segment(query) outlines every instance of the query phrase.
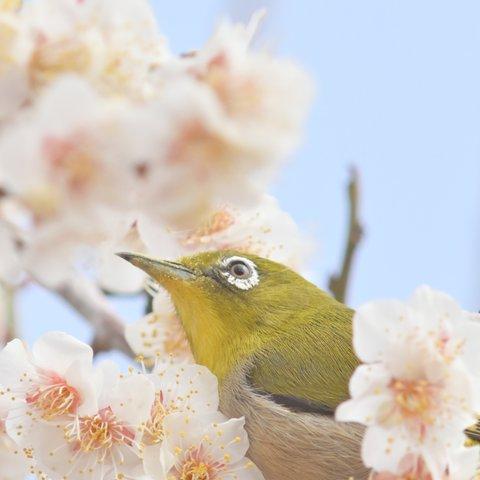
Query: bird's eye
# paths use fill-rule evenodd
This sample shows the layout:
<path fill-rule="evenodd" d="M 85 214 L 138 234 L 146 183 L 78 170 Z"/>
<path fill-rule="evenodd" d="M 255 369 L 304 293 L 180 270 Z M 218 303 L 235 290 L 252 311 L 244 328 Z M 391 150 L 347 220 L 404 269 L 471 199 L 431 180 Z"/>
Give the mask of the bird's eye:
<path fill-rule="evenodd" d="M 248 290 L 259 284 L 259 277 L 256 266 L 252 261 L 246 258 L 236 256 L 223 259 L 221 263 L 222 271 L 222 275 L 225 277 L 229 284 L 233 285 L 242 290 Z"/>
<path fill-rule="evenodd" d="M 248 265 L 242 262 L 239 261 L 232 263 L 229 268 L 229 270 L 230 274 L 231 274 L 237 278 L 241 279 L 245 279 L 249 277 L 252 273 Z"/>

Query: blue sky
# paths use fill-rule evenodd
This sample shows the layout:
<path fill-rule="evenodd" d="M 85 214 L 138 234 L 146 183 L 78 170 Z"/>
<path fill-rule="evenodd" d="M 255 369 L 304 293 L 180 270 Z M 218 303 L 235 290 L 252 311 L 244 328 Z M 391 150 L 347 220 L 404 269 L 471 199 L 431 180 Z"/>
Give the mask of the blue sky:
<path fill-rule="evenodd" d="M 270 0 L 263 3 L 252 0 L 223 1 L 205 0 L 153 0 L 161 28 L 168 36 L 174 51 L 188 51 L 202 44 L 221 15 L 230 13 L 244 19 L 255 6 L 268 5 L 270 12 L 262 37 L 280 54 L 295 58 L 311 73 L 317 85 L 317 93 L 303 143 L 272 188 L 283 206 L 317 241 L 319 247 L 311 263 L 317 283 L 324 287 L 328 274 L 337 268 L 342 250 L 346 217 L 345 186 L 349 164 L 355 163 L 361 172 L 363 193 L 362 212 L 367 234 L 358 256 L 353 275 L 350 303 L 355 306 L 370 299 L 395 297 L 406 298 L 416 286 L 426 283 L 452 294 L 465 308 L 480 310 L 480 256 L 478 252 L 480 216 L 480 32 L 478 25 L 480 5 L 479 1 L 405 0 Z M 81 320 L 46 292 L 29 287 L 19 301 L 24 333 L 29 341 L 49 329 L 63 329 L 86 340 L 90 333 Z M 126 300 L 115 305 L 131 321 L 141 312 L 138 303 Z"/>

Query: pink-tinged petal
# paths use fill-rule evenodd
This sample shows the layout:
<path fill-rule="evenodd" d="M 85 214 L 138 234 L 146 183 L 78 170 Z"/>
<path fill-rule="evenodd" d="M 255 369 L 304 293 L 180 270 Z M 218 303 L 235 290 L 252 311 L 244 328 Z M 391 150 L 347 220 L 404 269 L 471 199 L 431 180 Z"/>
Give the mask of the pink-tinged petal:
<path fill-rule="evenodd" d="M 75 389 L 79 397 L 79 402 L 75 413 L 81 416 L 94 414 L 98 411 L 97 394 L 96 386 L 93 380 L 93 374 L 92 369 L 85 366 L 82 362 L 74 361 L 66 371 L 65 374 L 65 380 L 67 384 Z"/>
<path fill-rule="evenodd" d="M 155 396 L 155 389 L 153 383 L 144 375 L 138 374 L 134 374 L 119 380 L 110 395 L 109 405 L 119 420 L 134 428 L 139 426 L 150 418 L 151 408 L 153 404 Z"/>
<path fill-rule="evenodd" d="M 356 354 L 363 361 L 367 363 L 376 362 L 381 360 L 385 351 L 388 347 L 394 333 L 400 330 L 403 320 L 407 318 L 408 311 L 405 305 L 397 301 L 392 300 L 386 301 L 371 302 L 359 308 L 356 313 L 353 320 L 353 343 Z"/>
<path fill-rule="evenodd" d="M 71 366 L 73 362 L 79 362 L 87 366 L 91 365 L 93 357 L 93 352 L 90 346 L 63 332 L 50 332 L 45 334 L 36 341 L 32 349 L 35 364 L 39 367 L 47 371 L 53 371 L 63 376 L 67 369 Z"/>
<path fill-rule="evenodd" d="M 362 458 L 366 466 L 372 468 L 377 471 L 386 471 L 398 473 L 401 461 L 406 455 L 410 453 L 409 445 L 397 430 L 389 430 L 376 426 L 371 426 L 366 430 L 362 445 Z"/>

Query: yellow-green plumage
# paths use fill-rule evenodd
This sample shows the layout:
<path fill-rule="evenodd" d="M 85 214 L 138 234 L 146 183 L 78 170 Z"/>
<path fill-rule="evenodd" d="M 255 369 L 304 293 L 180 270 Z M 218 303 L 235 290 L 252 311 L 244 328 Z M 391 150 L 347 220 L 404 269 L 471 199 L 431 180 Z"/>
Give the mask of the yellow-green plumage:
<path fill-rule="evenodd" d="M 177 263 L 159 261 L 136 255 L 122 255 L 148 273 L 169 291 L 186 332 L 196 361 L 208 367 L 219 378 L 222 409 L 229 415 L 245 415 L 251 442 L 250 454 L 269 480 L 302 478 L 302 480 L 343 479 L 353 475 L 357 478 L 366 478 L 359 457 L 360 427 L 336 424 L 331 415 L 337 405 L 348 398 L 348 382 L 358 363 L 352 349 L 352 311 L 285 266 L 262 258 L 233 251 L 204 253 L 182 259 Z M 245 290 L 228 282 L 228 259 L 243 258 L 253 263 L 258 274 L 257 284 Z"/>

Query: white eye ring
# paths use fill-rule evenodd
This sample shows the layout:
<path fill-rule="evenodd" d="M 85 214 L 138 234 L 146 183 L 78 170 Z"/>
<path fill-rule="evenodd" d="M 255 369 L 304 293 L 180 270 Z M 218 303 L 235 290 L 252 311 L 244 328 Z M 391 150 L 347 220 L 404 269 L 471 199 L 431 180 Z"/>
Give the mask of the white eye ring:
<path fill-rule="evenodd" d="M 221 273 L 227 280 L 231 284 L 242 290 L 248 290 L 259 284 L 259 277 L 257 267 L 254 262 L 246 258 L 238 256 L 226 257 L 221 261 L 221 265 L 224 269 Z M 238 264 L 247 267 L 250 275 L 245 278 L 240 278 L 232 273 L 231 268 Z"/>

